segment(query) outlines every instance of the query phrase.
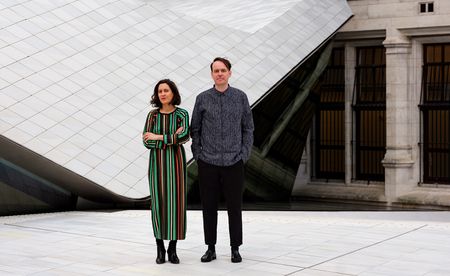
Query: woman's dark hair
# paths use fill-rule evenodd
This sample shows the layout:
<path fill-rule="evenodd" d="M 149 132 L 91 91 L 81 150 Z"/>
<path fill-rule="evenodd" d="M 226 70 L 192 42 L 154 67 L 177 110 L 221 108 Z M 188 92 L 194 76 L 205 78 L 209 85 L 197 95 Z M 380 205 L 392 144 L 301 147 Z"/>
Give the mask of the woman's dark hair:
<path fill-rule="evenodd" d="M 226 66 L 228 70 L 231 70 L 231 64 L 229 60 L 225 58 L 221 57 L 216 57 L 210 65 L 210 68 L 212 72 L 212 67 L 214 62 L 219 61 L 221 61 Z"/>
<path fill-rule="evenodd" d="M 155 107 L 161 108 L 162 104 L 159 99 L 158 95 L 158 91 L 159 85 L 164 83 L 168 85 L 170 88 L 173 94 L 173 98 L 171 104 L 174 105 L 179 105 L 181 102 L 181 97 L 177 87 L 175 83 L 169 79 L 163 79 L 159 81 L 158 82 L 154 88 L 154 92 L 151 98 L 150 104 Z"/>

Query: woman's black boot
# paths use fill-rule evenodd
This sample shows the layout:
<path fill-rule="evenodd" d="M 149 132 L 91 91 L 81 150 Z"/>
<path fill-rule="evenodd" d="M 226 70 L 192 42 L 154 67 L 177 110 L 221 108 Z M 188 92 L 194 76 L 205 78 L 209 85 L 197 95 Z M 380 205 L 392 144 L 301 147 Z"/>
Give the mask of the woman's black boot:
<path fill-rule="evenodd" d="M 179 259 L 176 253 L 176 245 L 177 241 L 176 240 L 172 240 L 169 242 L 169 246 L 167 251 L 168 255 L 168 259 L 171 263 L 175 264 L 179 264 Z"/>
<path fill-rule="evenodd" d="M 165 263 L 165 255 L 166 251 L 165 249 L 163 240 L 160 239 L 156 239 L 157 247 L 157 254 L 156 263 L 159 264 Z"/>

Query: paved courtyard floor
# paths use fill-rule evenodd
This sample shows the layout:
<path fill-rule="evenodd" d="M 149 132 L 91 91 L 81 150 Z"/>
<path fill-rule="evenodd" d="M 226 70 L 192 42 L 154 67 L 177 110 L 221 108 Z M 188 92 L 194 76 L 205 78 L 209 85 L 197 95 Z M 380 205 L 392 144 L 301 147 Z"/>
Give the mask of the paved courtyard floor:
<path fill-rule="evenodd" d="M 0 217 L 0 275 L 213 275 L 230 275 L 261 276 L 284 275 L 328 276 L 361 275 L 365 276 L 386 275 L 407 275 L 450 276 L 450 211 L 413 211 L 341 212 L 289 211 L 244 211 L 244 244 L 240 250 L 244 262 L 236 264 L 231 263 L 226 212 L 219 211 L 217 259 L 210 263 L 201 263 L 200 258 L 206 248 L 203 244 L 201 211 L 188 211 L 188 228 L 186 240 L 178 242 L 178 255 L 181 261 L 178 265 L 167 263 L 160 265 L 155 263 L 156 247 L 152 233 L 149 210 L 125 210 L 121 211 L 108 211 L 68 212 Z"/>

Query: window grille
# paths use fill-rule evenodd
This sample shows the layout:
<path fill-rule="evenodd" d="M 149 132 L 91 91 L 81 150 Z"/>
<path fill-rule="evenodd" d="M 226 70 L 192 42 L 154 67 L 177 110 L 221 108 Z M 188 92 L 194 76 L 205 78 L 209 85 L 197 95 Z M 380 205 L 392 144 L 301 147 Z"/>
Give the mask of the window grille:
<path fill-rule="evenodd" d="M 323 179 L 345 179 L 345 67 L 344 48 L 335 48 L 332 52 L 329 64 L 320 79 L 316 87 L 314 92 L 319 95 L 319 104 L 316 111 L 315 132 L 315 163 L 316 177 Z"/>
<path fill-rule="evenodd" d="M 450 184 L 450 98 L 450 44 L 430 44 L 424 46 L 424 57 L 422 89 L 420 107 L 422 114 L 422 125 L 423 135 L 421 144 L 423 156 L 423 183 L 433 183 Z"/>
<path fill-rule="evenodd" d="M 357 59 L 354 95 L 354 102 L 353 109 L 355 113 L 355 141 L 353 141 L 355 148 L 355 163 L 356 179 L 361 180 L 365 180 L 384 181 L 384 168 L 381 162 L 385 155 L 386 139 L 386 75 L 385 48 L 381 46 L 379 47 L 367 47 L 357 48 Z"/>
<path fill-rule="evenodd" d="M 420 13 L 433 13 L 434 11 L 434 2 L 422 2 L 424 3 L 419 3 L 419 7 Z"/>

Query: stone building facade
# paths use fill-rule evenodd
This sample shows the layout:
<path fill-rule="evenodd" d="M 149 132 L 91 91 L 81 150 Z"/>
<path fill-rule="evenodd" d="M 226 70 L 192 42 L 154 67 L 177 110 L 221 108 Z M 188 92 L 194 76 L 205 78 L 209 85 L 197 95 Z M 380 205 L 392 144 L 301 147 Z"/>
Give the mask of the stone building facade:
<path fill-rule="evenodd" d="M 361 0 L 348 2 L 354 15 L 338 32 L 333 42 L 337 60 L 341 54 L 341 74 L 335 75 L 342 80 L 333 83 L 335 91 L 343 91 L 342 100 L 335 99 L 341 106 L 340 111 L 329 112 L 320 107 L 310 132 L 292 192 L 292 196 L 385 202 L 389 204 L 417 204 L 425 206 L 450 206 L 450 155 L 449 151 L 450 99 L 450 1 L 442 0 L 427 1 L 407 0 Z M 342 133 L 331 139 L 325 137 L 326 131 L 335 133 L 338 128 Z M 335 119 L 324 119 L 326 114 Z M 327 166 L 327 162 L 336 165 Z"/>

